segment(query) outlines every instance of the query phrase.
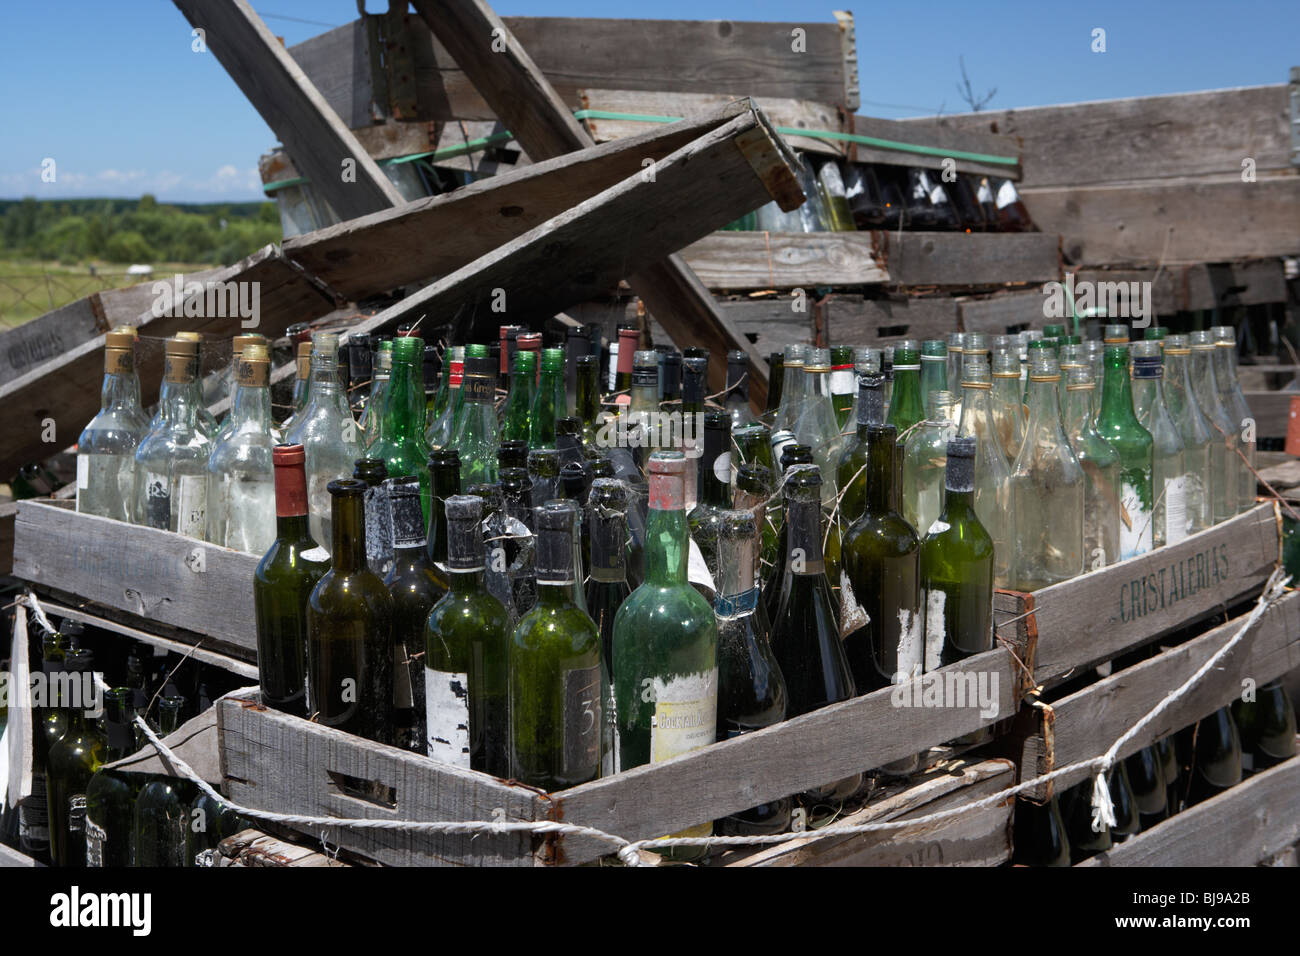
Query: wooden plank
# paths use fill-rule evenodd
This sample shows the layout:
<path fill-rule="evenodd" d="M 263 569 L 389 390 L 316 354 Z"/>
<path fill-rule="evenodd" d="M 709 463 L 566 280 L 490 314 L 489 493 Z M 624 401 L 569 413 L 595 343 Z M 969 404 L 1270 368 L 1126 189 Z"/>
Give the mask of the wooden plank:
<path fill-rule="evenodd" d="M 933 824 L 895 830 L 844 836 L 821 836 L 815 840 L 796 840 L 725 859 L 726 866 L 997 866 L 1010 859 L 1014 797 L 1004 803 Z M 984 798 L 1015 785 L 1015 766 L 1009 761 L 998 759 L 971 763 L 960 759 L 939 764 L 913 782 L 895 785 L 861 809 L 829 824 L 821 833 L 864 824 L 901 820 L 940 812 Z"/>
<path fill-rule="evenodd" d="M 719 302 L 719 308 L 741 334 L 751 341 L 756 349 L 764 355 L 782 351 L 786 345 L 795 343 L 810 344 L 814 341 L 813 305 L 810 300 L 770 297 L 772 298 Z M 804 311 L 795 311 L 795 306 L 802 304 Z M 677 343 L 679 348 L 693 342 Z"/>
<path fill-rule="evenodd" d="M 450 273 L 626 179 L 642 175 L 647 159 L 658 163 L 700 136 L 745 112 L 744 101 L 727 104 L 708 116 L 648 130 L 634 138 L 565 154 L 504 174 L 484 179 L 455 190 L 288 239 L 283 246 L 284 254 L 347 298 L 359 299 Z"/>
<path fill-rule="evenodd" d="M 1203 263 L 1185 267 L 1183 278 L 1184 298 L 1181 308 L 1185 310 L 1207 309 L 1244 305 L 1286 302 L 1287 292 L 1284 264 L 1280 258 L 1244 262 L 1209 264 Z"/>
<path fill-rule="evenodd" d="M 1018 331 L 1028 328 L 1040 328 L 1044 321 L 1044 306 L 1045 296 L 1041 287 L 1030 290 L 1010 290 L 979 297 L 959 297 L 956 301 L 959 314 L 961 331 L 980 332 L 990 335 L 1010 334 L 1011 329 Z"/>
<path fill-rule="evenodd" d="M 1092 265 L 1113 263 L 1156 264 L 1196 263 L 1290 255 L 1300 252 L 1300 177 L 1281 175 L 1248 183 L 1233 180 L 1165 185 L 1075 187 L 1024 189 L 1020 193 L 1036 225 L 1044 232 L 1060 234 L 1064 255 L 1073 263 Z"/>
<path fill-rule="evenodd" d="M 1032 593 L 1037 639 L 1034 679 L 1049 685 L 1078 670 L 1112 658 L 1217 611 L 1222 611 L 1261 585 L 1269 576 L 1279 555 L 1278 528 L 1272 505 L 1264 504 L 1182 541 Z M 1014 617 L 1027 611 L 1024 601 Z"/>
<path fill-rule="evenodd" d="M 835 294 L 825 306 L 828 317 L 828 340 L 843 345 L 880 347 L 904 338 L 921 339 L 945 338 L 947 334 L 959 328 L 957 300 L 946 296 L 869 299 Z"/>
<path fill-rule="evenodd" d="M 951 160 L 953 169 L 965 173 L 1017 180 L 1022 178 L 1021 163 L 1009 164 L 956 156 L 949 153 L 970 153 L 1018 159 L 1021 154 L 1020 143 L 1013 137 L 977 128 L 960 128 L 944 124 L 929 125 L 907 120 L 891 120 L 854 115 L 848 132 L 881 140 L 911 144 L 941 151 L 940 156 L 871 145 L 855 145 L 849 155 L 857 162 L 912 166 L 940 169 L 946 160 Z"/>
<path fill-rule="evenodd" d="M 188 630 L 256 654 L 256 637 L 251 582 L 260 557 L 222 548 L 172 532 L 125 524 L 111 519 L 82 514 L 36 501 L 20 502 L 15 529 L 14 576 L 127 612 L 144 619 Z"/>
<path fill-rule="evenodd" d="M 317 189 L 342 218 L 352 218 L 402 202 L 401 195 L 357 141 L 348 128 L 294 60 L 245 0 L 231 0 L 216 4 L 192 0 L 172 0 L 194 28 L 204 29 L 207 46 Z"/>
<path fill-rule="evenodd" d="M 43 864 L 32 858 L 25 855 L 21 851 L 0 843 L 0 868 L 44 868 Z"/>
<path fill-rule="evenodd" d="M 375 93 L 372 78 L 370 54 L 365 25 L 362 20 L 355 20 L 288 48 L 287 53 L 307 77 L 325 102 L 347 127 L 355 130 L 375 122 L 376 116 L 372 104 Z"/>
<path fill-rule="evenodd" d="M 22 463 L 47 459 L 54 451 L 72 444 L 87 422 L 99 411 L 103 364 L 103 335 L 78 344 L 53 359 L 0 386 L 0 402 L 6 410 L 6 427 L 0 430 L 0 474 L 12 474 Z M 253 255 L 204 279 L 205 288 L 234 288 L 258 305 L 255 320 L 228 313 L 219 296 L 186 295 L 178 313 L 154 316 L 150 307 L 133 319 L 142 337 L 165 337 L 183 329 L 225 338 L 253 328 L 273 338 L 295 322 L 308 321 L 330 312 L 335 303 L 318 284 L 282 256 L 276 246 L 268 246 Z M 161 360 L 136 362 L 145 405 L 155 400 L 163 369 Z M 45 442 L 47 418 L 55 423 L 55 442 Z"/>
<path fill-rule="evenodd" d="M 218 845 L 216 860 L 213 865 L 220 867 L 272 868 L 291 867 L 346 867 L 351 865 L 306 846 L 298 845 L 255 829 L 246 829 L 222 840 Z"/>
<path fill-rule="evenodd" d="M 217 703 L 221 765 L 229 798 L 253 809 L 312 816 L 393 820 L 514 822 L 546 819 L 545 805 L 538 791 L 377 743 L 258 705 L 253 697 L 228 696 Z M 498 835 L 480 834 L 432 835 L 403 830 L 325 827 L 324 840 L 372 860 L 392 865 L 534 865 L 531 836 L 524 834 Z M 323 836 L 312 827 L 312 837 Z"/>
<path fill-rule="evenodd" d="M 999 648 L 938 670 L 920 681 L 958 683 L 983 680 L 987 698 L 996 700 L 996 712 L 984 717 L 976 706 L 901 706 L 890 687 L 833 705 L 756 732 L 727 740 L 661 764 L 644 766 L 551 795 L 557 820 L 591 826 L 631 839 L 654 838 L 893 761 L 973 731 L 1012 714 L 1017 706 L 1017 666 L 1010 650 Z M 561 837 L 560 848 L 564 862 L 576 863 L 604 851 Z"/>
<path fill-rule="evenodd" d="M 1021 763 L 1022 780 L 1104 754 L 1114 743 L 1161 701 L 1170 690 L 1179 686 L 1232 637 L 1247 618 L 1243 615 L 1215 628 L 1200 637 L 1123 670 L 1051 705 L 1053 715 L 1050 742 L 1042 732 L 1026 738 Z M 1237 648 L 1121 748 L 1118 755 L 1121 759 L 1177 730 L 1190 725 L 1239 697 L 1246 679 L 1261 685 L 1300 666 L 1300 593 L 1291 592 L 1269 609 Z M 1047 785 L 1059 792 L 1088 776 L 1086 769 L 1063 775 Z M 1036 798 L 1046 798 L 1041 789 Z"/>
<path fill-rule="evenodd" d="M 1245 391 L 1244 395 L 1254 417 L 1256 425 L 1257 438 L 1286 438 L 1291 414 L 1291 400 L 1300 395 L 1298 391 Z"/>
<path fill-rule="evenodd" d="M 1240 177 L 1243 157 L 1254 158 L 1257 170 L 1284 170 L 1290 163 L 1287 85 L 1272 85 L 1009 110 L 995 110 L 901 121 L 916 127 L 957 132 L 984 132 L 1018 137 L 1023 143 L 1024 186 L 1082 186 L 1230 173 Z"/>
<path fill-rule="evenodd" d="M 804 233 L 728 232 L 710 234 L 683 249 L 682 257 L 705 285 L 714 290 L 775 289 L 787 290 L 798 288 L 809 290 L 814 286 L 851 286 L 887 282 L 890 277 L 879 255 L 875 234 L 866 232 Z"/>
<path fill-rule="evenodd" d="M 1209 800 L 1199 804 L 1078 865 L 1094 867 L 1144 866 L 1183 867 L 1206 866 L 1255 866 L 1282 852 L 1300 840 L 1300 756 L 1253 776 Z"/>
<path fill-rule="evenodd" d="M 924 286 L 998 285 L 1011 282 L 1045 282 L 1063 278 L 1058 237 L 1046 230 L 1040 233 L 964 233 L 884 232 L 876 233 L 882 257 L 881 265 L 888 271 L 890 283 L 905 286 Z"/>
<path fill-rule="evenodd" d="M 15 520 L 18 508 L 16 501 L 0 502 L 0 577 L 7 577 L 12 573 L 13 561 Z"/>

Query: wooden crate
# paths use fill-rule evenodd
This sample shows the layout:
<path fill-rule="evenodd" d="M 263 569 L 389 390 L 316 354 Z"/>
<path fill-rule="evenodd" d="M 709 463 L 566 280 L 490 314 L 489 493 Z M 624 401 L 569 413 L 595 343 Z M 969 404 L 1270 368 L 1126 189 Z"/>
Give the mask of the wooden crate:
<path fill-rule="evenodd" d="M 994 608 L 999 634 L 1027 647 L 1035 682 L 1049 686 L 1080 669 L 1100 663 L 1228 607 L 1261 587 L 1280 557 L 1280 524 L 1273 504 L 1265 503 L 1178 543 L 1029 594 L 1009 591 L 996 592 Z"/>

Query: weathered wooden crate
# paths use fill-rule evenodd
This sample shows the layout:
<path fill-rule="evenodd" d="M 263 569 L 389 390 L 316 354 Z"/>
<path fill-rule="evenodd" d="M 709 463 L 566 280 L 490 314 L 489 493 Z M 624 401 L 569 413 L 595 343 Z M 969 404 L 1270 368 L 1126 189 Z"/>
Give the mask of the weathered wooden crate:
<path fill-rule="evenodd" d="M 246 829 L 221 841 L 210 865 L 217 867 L 260 868 L 313 867 L 346 867 L 351 865 L 318 851 L 254 829 Z"/>
<path fill-rule="evenodd" d="M 1027 662 L 1037 683 L 1050 687 L 1072 673 L 1112 658 L 1228 607 L 1262 587 L 1280 557 L 1280 525 L 1274 505 L 1265 503 L 1183 541 L 1029 594 L 1010 591 L 995 592 L 994 610 L 999 635 L 1028 648 Z"/>
<path fill-rule="evenodd" d="M 20 501 L 15 523 L 14 575 L 69 598 L 69 603 L 80 605 L 86 600 L 124 613 L 145 624 L 145 631 L 158 624 L 204 637 L 206 643 L 243 659 L 256 659 L 256 632 L 252 593 L 253 575 L 260 557 L 216 546 L 182 535 L 84 514 L 50 501 Z"/>
<path fill-rule="evenodd" d="M 1244 615 L 1212 628 L 1206 633 L 1143 662 L 1124 669 L 1054 703 L 1026 709 L 1020 718 L 1030 725 L 1021 740 L 1011 736 L 1019 751 L 1022 781 L 1101 755 L 1173 690 L 1178 687 L 1233 637 L 1246 619 Z M 1248 680 L 1260 686 L 1300 666 L 1300 592 L 1290 592 L 1265 612 L 1244 639 L 1215 667 L 1122 747 L 1117 756 L 1123 758 L 1182 728 L 1192 724 L 1239 697 Z M 1059 777 L 1025 796 L 1042 801 L 1087 777 L 1087 769 Z"/>
<path fill-rule="evenodd" d="M 1085 860 L 1079 866 L 1253 866 L 1273 860 L 1300 841 L 1300 755 L 1277 766 L 1251 776 L 1238 785 L 1163 822 L 1104 853 Z"/>
<path fill-rule="evenodd" d="M 992 706 L 907 706 L 895 689 L 885 689 L 818 710 L 767 729 L 719 743 L 659 765 L 645 766 L 552 794 L 447 765 L 259 706 L 255 693 L 226 697 L 217 704 L 222 772 L 229 797 L 247 806 L 278 813 L 420 821 L 556 821 L 587 826 L 630 840 L 658 837 L 903 758 L 988 726 L 1014 714 L 1025 685 L 1015 649 L 1001 647 L 946 668 L 927 678 L 970 687 L 982 682 Z M 527 835 L 430 835 L 397 830 L 335 828 L 329 830 L 327 841 L 366 858 L 395 865 L 517 865 L 585 863 L 613 852 L 610 843 L 578 834 L 535 839 Z"/>

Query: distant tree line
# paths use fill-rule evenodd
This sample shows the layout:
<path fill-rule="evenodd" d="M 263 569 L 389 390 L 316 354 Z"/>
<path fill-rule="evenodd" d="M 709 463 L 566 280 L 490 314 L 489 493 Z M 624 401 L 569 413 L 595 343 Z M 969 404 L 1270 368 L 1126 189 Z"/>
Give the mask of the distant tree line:
<path fill-rule="evenodd" d="M 280 242 L 282 235 L 278 212 L 273 201 L 211 204 L 160 204 L 148 193 L 138 200 L 120 199 L 0 200 L 0 259 L 28 258 L 73 264 L 93 260 L 122 264 L 164 262 L 228 265 L 271 242 Z"/>

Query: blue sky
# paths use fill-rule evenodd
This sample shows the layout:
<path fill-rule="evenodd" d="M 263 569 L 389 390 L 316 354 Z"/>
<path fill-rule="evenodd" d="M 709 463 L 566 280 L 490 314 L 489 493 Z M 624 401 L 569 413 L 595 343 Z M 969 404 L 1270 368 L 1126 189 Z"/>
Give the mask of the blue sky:
<path fill-rule="evenodd" d="M 168 0 L 65 0 L 59 3 L 7 1 L 0 16 L 0 171 L 0 197 L 138 196 L 147 190 L 168 201 L 232 201 L 261 198 L 256 160 L 276 139 L 211 54 L 191 53 L 190 25 Z M 977 93 L 996 86 L 990 109 L 1286 82 L 1289 66 L 1300 63 L 1300 1 L 1250 0 L 1229 4 L 1181 0 L 1095 0 L 1089 3 L 931 0 L 876 4 L 856 9 L 863 114 L 892 118 L 966 110 L 956 89 L 961 55 Z M 581 0 L 499 0 L 495 8 L 504 15 L 618 16 L 779 21 L 830 20 L 834 0 L 823 6 L 790 0 L 665 0 L 643 4 Z M 356 17 L 355 0 L 253 0 L 253 7 L 289 46 Z M 57 182 L 42 183 L 39 170 L 45 157 L 57 162 Z M 1089 51 L 1093 28 L 1106 30 L 1107 52 Z M 369 0 L 369 9 L 380 10 L 384 0 Z"/>

